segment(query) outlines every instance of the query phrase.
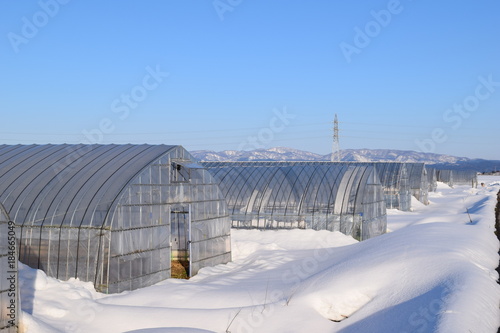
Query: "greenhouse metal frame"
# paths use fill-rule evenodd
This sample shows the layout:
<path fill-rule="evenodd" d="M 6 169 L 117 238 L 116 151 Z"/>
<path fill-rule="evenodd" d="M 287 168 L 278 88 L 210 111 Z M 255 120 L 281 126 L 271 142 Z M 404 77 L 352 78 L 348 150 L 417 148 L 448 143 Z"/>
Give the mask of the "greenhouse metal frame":
<path fill-rule="evenodd" d="M 171 260 L 189 261 L 188 275 L 195 275 L 201 267 L 230 262 L 230 223 L 224 198 L 212 176 L 192 158 L 190 154 L 180 146 L 154 145 L 28 145 L 0 146 L 0 202 L 16 225 L 20 261 L 32 267 L 42 269 L 49 275 L 63 280 L 74 277 L 93 282 L 98 291 L 113 293 L 148 286 L 171 276 Z"/>
<path fill-rule="evenodd" d="M 219 183 L 222 192 L 226 199 L 233 228 L 282 229 L 289 229 L 293 228 L 338 231 L 360 240 L 368 239 L 386 232 L 386 208 L 383 191 L 375 168 L 370 165 L 358 165 L 323 163 L 250 162 L 201 162 Z"/>

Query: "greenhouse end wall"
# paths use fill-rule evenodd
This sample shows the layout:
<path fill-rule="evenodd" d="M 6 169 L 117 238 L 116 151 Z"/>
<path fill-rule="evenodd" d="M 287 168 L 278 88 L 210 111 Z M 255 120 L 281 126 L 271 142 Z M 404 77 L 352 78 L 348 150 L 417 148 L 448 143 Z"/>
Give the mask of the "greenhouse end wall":
<path fill-rule="evenodd" d="M 435 192 L 437 188 L 437 171 L 435 168 L 431 168 L 426 166 L 427 173 L 428 179 L 428 191 L 431 192 Z"/>
<path fill-rule="evenodd" d="M 226 206 L 217 184 L 206 170 L 196 165 L 191 157 L 184 150 L 176 150 L 152 163 L 146 168 L 132 181 L 123 192 L 113 215 L 111 238 L 109 253 L 109 267 L 103 267 L 102 284 L 108 284 L 109 293 L 125 289 L 136 289 L 145 284 L 149 285 L 171 276 L 170 259 L 175 259 L 183 253 L 190 264 L 189 275 L 194 276 L 201 268 L 229 262 L 231 258 L 230 249 L 230 224 Z M 172 224 L 180 221 L 186 224 L 172 228 Z M 154 240 L 149 247 L 143 240 Z M 170 247 L 171 240 L 181 246 Z M 137 228 L 135 221 L 140 221 L 141 228 Z M 175 230 L 176 235 L 172 234 L 171 230 Z"/>
<path fill-rule="evenodd" d="M 230 261 L 230 224 L 225 203 L 217 184 L 206 170 L 196 164 L 193 158 L 181 146 L 151 145 L 51 145 L 7 146 L 0 146 L 0 200 L 15 223 L 20 246 L 19 251 L 20 261 L 32 267 L 42 269 L 49 275 L 63 280 L 74 277 L 93 282 L 97 290 L 111 293 L 148 286 L 171 276 L 170 260 L 187 260 L 190 265 L 189 274 L 194 275 L 203 267 Z M 183 231 L 182 240 L 171 235 L 175 225 L 175 231 Z M 179 252 L 187 256 L 178 259 Z"/>
<path fill-rule="evenodd" d="M 384 190 L 386 205 L 387 209 L 397 209 L 403 211 L 410 211 L 411 207 L 411 193 L 409 176 L 407 168 L 405 163 L 395 162 L 378 162 L 368 163 L 375 166 L 382 185 Z"/>
<path fill-rule="evenodd" d="M 405 163 L 407 167 L 412 195 L 422 203 L 426 205 L 429 205 L 428 196 L 429 188 L 427 172 L 426 168 L 424 163 Z"/>

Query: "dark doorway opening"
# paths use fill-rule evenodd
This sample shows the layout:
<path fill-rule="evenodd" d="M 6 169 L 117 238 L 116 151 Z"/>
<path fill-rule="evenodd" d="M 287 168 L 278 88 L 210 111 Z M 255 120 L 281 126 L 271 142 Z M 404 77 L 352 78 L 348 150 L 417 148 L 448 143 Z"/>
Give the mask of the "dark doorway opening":
<path fill-rule="evenodd" d="M 171 251 L 171 278 L 177 278 L 188 279 L 190 275 L 190 214 L 189 207 L 183 206 L 172 208 L 171 213 L 171 242 L 172 246 Z"/>

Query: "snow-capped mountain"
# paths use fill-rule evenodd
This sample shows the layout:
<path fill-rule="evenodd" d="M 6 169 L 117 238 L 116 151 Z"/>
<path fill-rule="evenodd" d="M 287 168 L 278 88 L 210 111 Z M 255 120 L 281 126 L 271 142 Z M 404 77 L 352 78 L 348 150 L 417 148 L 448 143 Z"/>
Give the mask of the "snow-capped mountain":
<path fill-rule="evenodd" d="M 341 161 L 371 162 L 383 161 L 392 162 L 416 162 L 425 163 L 440 168 L 463 169 L 473 169 L 479 171 L 487 171 L 500 170 L 500 160 L 494 160 L 472 159 L 464 157 L 458 157 L 449 155 L 411 151 L 386 149 L 346 149 L 340 151 L 340 157 Z M 322 155 L 296 149 L 283 147 L 277 147 L 268 149 L 260 149 L 249 151 L 243 151 L 227 150 L 219 152 L 204 150 L 192 151 L 191 154 L 196 158 L 200 160 L 211 161 L 282 161 L 286 160 L 291 161 L 329 161 L 332 154 Z"/>
<path fill-rule="evenodd" d="M 375 161 L 398 162 L 423 162 L 429 164 L 450 163 L 455 164 L 453 163 L 464 162 L 470 160 L 469 158 L 440 154 L 416 152 L 417 151 L 409 151 L 385 149 L 349 149 L 341 151 L 341 160 L 346 161 L 362 161 L 371 162 Z M 330 158 L 330 154 L 326 156 Z"/>
<path fill-rule="evenodd" d="M 327 160 L 327 157 L 313 153 L 290 148 L 276 147 L 277 148 L 264 149 L 260 149 L 249 151 L 243 151 L 227 150 L 219 152 L 204 150 L 190 152 L 194 157 L 200 160 L 211 161 L 281 161 L 285 160 L 296 161 L 308 161 Z"/>

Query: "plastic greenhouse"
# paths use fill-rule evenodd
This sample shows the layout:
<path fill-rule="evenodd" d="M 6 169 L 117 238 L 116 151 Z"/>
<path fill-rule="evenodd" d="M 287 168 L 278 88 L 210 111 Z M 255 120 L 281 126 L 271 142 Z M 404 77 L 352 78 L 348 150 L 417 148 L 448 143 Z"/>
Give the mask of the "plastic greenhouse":
<path fill-rule="evenodd" d="M 62 279 L 74 277 L 93 282 L 98 291 L 113 293 L 148 286 L 171 276 L 171 259 L 189 263 L 188 274 L 195 275 L 201 267 L 230 262 L 230 223 L 225 202 L 213 177 L 204 169 L 180 146 L 153 145 L 30 145 L 0 146 L 0 200 L 10 218 L 15 222 L 19 248 L 19 260 L 32 267 L 44 270 L 48 275 Z"/>
<path fill-rule="evenodd" d="M 384 190 L 386 204 L 387 208 L 398 209 L 404 211 L 409 211 L 411 208 L 411 194 L 409 176 L 406 165 L 404 163 L 394 162 L 376 162 L 378 163 L 373 163 L 376 167 L 379 176 Z"/>
<path fill-rule="evenodd" d="M 472 187 L 476 188 L 478 183 L 477 176 L 477 172 L 473 170 L 454 170 L 452 171 L 453 177 L 453 183 L 456 185 L 468 185 Z"/>
<path fill-rule="evenodd" d="M 453 187 L 454 183 L 453 174 L 452 170 L 437 170 L 437 180 L 446 184 L 451 187 Z"/>
<path fill-rule="evenodd" d="M 435 192 L 437 188 L 437 171 L 435 168 L 431 168 L 427 166 L 426 166 L 428 182 L 429 188 L 428 186 L 428 191 L 431 192 Z"/>
<path fill-rule="evenodd" d="M 12 222 L 10 222 L 7 214 L 0 204 L 0 263 L 1 267 L 0 272 L 0 332 L 11 333 L 17 332 L 18 320 L 20 311 L 18 277 L 16 250 L 15 228 Z"/>
<path fill-rule="evenodd" d="M 385 199 L 387 208 L 392 209 L 398 209 L 402 211 L 409 211 L 411 208 L 411 194 L 409 174 L 405 163 L 397 162 L 338 162 L 341 163 L 347 163 L 359 165 L 371 165 L 375 166 L 382 185 L 384 190 Z"/>
<path fill-rule="evenodd" d="M 352 165 L 371 165 L 375 166 L 381 183 L 383 187 L 386 204 L 386 207 L 390 209 L 398 209 L 402 211 L 409 211 L 411 208 L 411 191 L 408 171 L 405 163 L 397 162 L 325 162 L 328 163 L 348 163 Z"/>
<path fill-rule="evenodd" d="M 244 162 L 201 162 L 220 183 L 221 190 L 226 198 L 233 228 L 288 229 L 294 228 L 338 231 L 362 240 L 386 233 L 386 210 L 383 191 L 375 168 L 370 165 L 328 164 L 316 163 Z"/>
<path fill-rule="evenodd" d="M 404 163 L 406 164 L 409 176 L 412 195 L 425 205 L 428 205 L 428 189 L 429 191 L 428 178 L 426 168 L 424 163 Z"/>

